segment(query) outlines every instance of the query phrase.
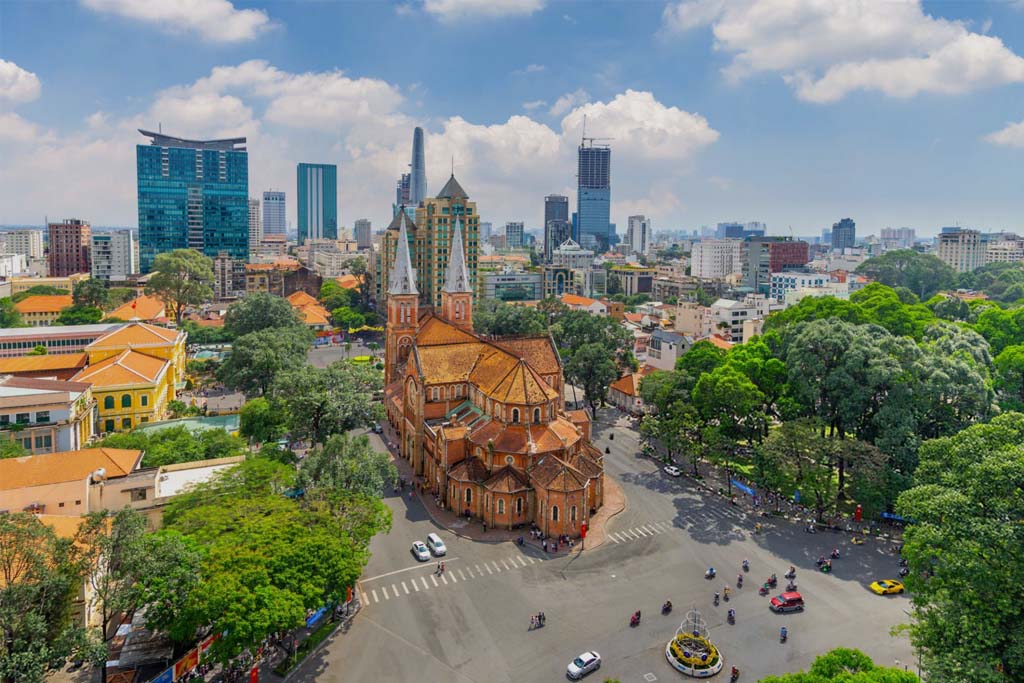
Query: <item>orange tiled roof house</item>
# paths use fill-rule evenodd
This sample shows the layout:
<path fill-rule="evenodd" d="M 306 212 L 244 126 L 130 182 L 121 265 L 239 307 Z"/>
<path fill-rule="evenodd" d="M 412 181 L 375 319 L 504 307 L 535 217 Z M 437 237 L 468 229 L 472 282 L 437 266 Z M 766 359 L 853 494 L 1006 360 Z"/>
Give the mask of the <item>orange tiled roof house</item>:
<path fill-rule="evenodd" d="M 462 228 L 455 227 L 439 311 L 422 305 L 409 255 L 407 228 L 402 222 L 392 271 L 388 282 L 385 369 L 386 384 L 385 401 L 388 418 L 399 434 L 400 452 L 433 493 L 451 510 L 478 520 L 493 528 L 512 528 L 533 522 L 548 535 L 576 535 L 603 502 L 603 456 L 590 442 L 590 419 L 584 411 L 564 411 L 562 364 L 550 336 L 488 338 L 472 332 L 472 287 L 463 249 Z"/>

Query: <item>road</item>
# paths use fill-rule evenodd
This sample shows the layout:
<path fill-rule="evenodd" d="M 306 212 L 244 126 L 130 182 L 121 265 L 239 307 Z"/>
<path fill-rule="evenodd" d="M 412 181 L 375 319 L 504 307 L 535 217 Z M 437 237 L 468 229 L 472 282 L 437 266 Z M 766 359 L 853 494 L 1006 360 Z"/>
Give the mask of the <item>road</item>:
<path fill-rule="evenodd" d="M 564 681 L 566 664 L 581 651 L 595 649 L 603 656 L 603 668 L 590 679 L 618 678 L 624 683 L 683 679 L 665 660 L 664 649 L 688 609 L 699 608 L 728 665 L 740 667 L 744 681 L 808 667 L 816 655 L 838 646 L 858 647 L 884 665 L 915 662 L 908 640 L 888 634 L 892 626 L 905 621 L 908 602 L 904 596 L 879 597 L 866 590 L 867 581 L 895 576 L 897 561 L 879 544 L 851 545 L 848 537 L 825 533 L 814 536 L 784 525 L 753 534 L 753 521 L 724 501 L 695 492 L 689 479 L 672 479 L 639 452 L 635 435 L 622 420 L 618 426 L 598 425 L 596 443 L 609 449 L 605 471 L 621 483 L 628 499 L 627 509 L 609 521 L 609 539 L 602 547 L 568 557 L 546 558 L 537 546 L 468 541 L 434 525 L 418 502 L 394 495 L 386 500 L 394 515 L 392 532 L 372 540 L 372 556 L 361 583 L 365 604 L 348 634 L 338 634 L 303 666 L 295 679 L 323 683 L 364 680 L 481 682 Z M 755 589 L 772 571 L 781 576 L 792 563 L 808 609 L 802 614 L 774 615 Z M 437 531 L 449 546 L 445 576 L 435 575 L 435 562 L 417 563 L 408 551 L 412 541 Z M 817 572 L 814 560 L 837 545 L 843 554 L 830 577 Z M 734 599 L 713 607 L 712 592 L 732 584 Z M 749 558 L 752 567 L 741 590 L 734 583 L 743 558 Z M 530 614 L 545 611 L 548 623 L 543 629 L 528 631 Z M 628 616 L 639 608 L 644 614 L 640 628 L 628 628 Z M 708 565 L 718 568 L 719 580 L 706 582 L 702 575 Z M 777 634 L 781 625 L 789 626 L 790 641 L 780 645 Z M 662 617 L 659 606 L 670 598 L 676 611 Z M 727 625 L 725 618 L 729 606 L 737 610 L 737 625 Z"/>

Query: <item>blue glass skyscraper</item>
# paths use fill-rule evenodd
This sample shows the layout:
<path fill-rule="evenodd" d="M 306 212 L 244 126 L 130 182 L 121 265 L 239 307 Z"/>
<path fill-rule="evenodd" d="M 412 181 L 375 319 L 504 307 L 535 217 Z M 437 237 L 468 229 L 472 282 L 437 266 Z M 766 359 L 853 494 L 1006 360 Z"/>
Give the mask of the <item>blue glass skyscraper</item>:
<path fill-rule="evenodd" d="M 585 138 L 578 149 L 578 206 L 575 225 L 575 239 L 582 247 L 603 251 L 615 242 L 610 221 L 610 147 L 606 145 L 594 145 L 592 139 Z"/>
<path fill-rule="evenodd" d="M 337 187 L 337 166 L 332 164 L 321 164 L 299 163 L 297 171 L 298 243 L 303 245 L 307 239 L 327 239 L 336 240 L 338 236 Z"/>
<path fill-rule="evenodd" d="M 236 259 L 247 260 L 249 251 L 248 208 L 248 160 L 244 137 L 218 140 L 188 140 L 140 129 L 140 133 L 152 140 L 150 145 L 137 145 L 137 178 L 140 268 L 143 273 L 150 271 L 154 259 L 160 253 L 181 248 L 193 248 L 213 258 L 223 250 Z"/>

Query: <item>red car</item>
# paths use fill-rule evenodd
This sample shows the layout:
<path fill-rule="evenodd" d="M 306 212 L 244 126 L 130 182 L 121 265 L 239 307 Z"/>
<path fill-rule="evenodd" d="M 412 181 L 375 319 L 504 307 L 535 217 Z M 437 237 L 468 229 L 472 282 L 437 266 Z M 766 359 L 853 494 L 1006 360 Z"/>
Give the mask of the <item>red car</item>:
<path fill-rule="evenodd" d="M 770 609 L 775 612 L 781 613 L 795 611 L 802 611 L 804 608 L 804 602 L 800 593 L 795 592 L 785 592 L 771 599 L 770 604 Z"/>

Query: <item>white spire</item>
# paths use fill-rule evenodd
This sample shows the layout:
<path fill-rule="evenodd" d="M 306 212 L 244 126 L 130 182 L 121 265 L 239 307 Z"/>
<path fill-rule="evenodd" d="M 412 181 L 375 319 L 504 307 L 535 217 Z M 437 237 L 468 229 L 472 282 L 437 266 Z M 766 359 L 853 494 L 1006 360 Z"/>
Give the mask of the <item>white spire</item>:
<path fill-rule="evenodd" d="M 459 224 L 454 224 L 454 234 L 452 239 L 445 283 L 442 291 L 449 293 L 472 293 L 469 274 L 465 259 L 462 237 L 461 220 Z"/>
<path fill-rule="evenodd" d="M 403 210 L 398 239 L 395 262 L 389 276 L 389 284 L 388 295 L 419 295 L 416 285 L 416 271 L 411 265 L 408 243 L 405 215 Z"/>

